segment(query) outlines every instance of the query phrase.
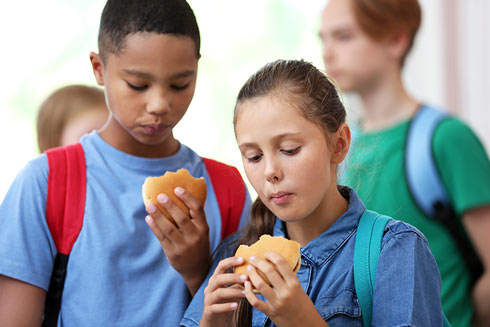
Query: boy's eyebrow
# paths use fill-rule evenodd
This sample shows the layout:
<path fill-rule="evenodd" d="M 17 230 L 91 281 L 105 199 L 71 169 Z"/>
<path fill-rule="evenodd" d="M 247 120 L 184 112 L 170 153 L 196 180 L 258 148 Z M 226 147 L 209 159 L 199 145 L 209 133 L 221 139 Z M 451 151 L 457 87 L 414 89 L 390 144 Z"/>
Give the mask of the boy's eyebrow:
<path fill-rule="evenodd" d="M 153 75 L 149 73 L 141 71 L 130 69 L 123 69 L 124 72 L 130 75 L 131 75 L 142 78 L 151 80 L 155 79 Z M 171 76 L 172 79 L 176 79 L 181 78 L 192 76 L 195 74 L 195 70 L 188 70 L 177 73 Z"/>

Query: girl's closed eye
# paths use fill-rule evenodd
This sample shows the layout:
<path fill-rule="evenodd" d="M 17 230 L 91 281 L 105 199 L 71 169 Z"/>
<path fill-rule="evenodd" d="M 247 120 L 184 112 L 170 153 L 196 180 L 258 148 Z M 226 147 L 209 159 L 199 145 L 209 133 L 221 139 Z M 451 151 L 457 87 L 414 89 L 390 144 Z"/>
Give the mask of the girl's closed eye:
<path fill-rule="evenodd" d="M 246 157 L 248 161 L 253 163 L 257 162 L 261 159 L 262 155 L 263 154 L 259 154 L 255 155 L 251 157 Z"/>
<path fill-rule="evenodd" d="M 299 152 L 301 148 L 301 146 L 298 146 L 298 147 L 291 149 L 282 149 L 281 151 L 287 155 L 293 155 Z"/>
<path fill-rule="evenodd" d="M 130 89 L 137 91 L 142 91 L 146 89 L 147 89 L 148 85 L 136 85 L 129 83 L 131 82 L 126 81 L 127 84 Z"/>

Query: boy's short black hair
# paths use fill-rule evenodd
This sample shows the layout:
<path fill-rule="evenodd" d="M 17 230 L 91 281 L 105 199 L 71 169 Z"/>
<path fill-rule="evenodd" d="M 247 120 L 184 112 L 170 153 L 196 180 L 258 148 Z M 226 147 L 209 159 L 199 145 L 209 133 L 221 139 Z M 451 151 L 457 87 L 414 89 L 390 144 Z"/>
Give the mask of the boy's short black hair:
<path fill-rule="evenodd" d="M 142 32 L 150 32 L 160 34 L 172 34 L 178 36 L 188 36 L 194 41 L 196 48 L 196 52 L 198 59 L 200 56 L 200 35 L 198 25 L 193 11 L 189 5 L 185 0 L 108 0 L 103 10 L 101 17 L 98 40 L 99 53 L 104 61 L 108 53 L 119 54 L 124 50 L 126 37 L 131 34 Z"/>

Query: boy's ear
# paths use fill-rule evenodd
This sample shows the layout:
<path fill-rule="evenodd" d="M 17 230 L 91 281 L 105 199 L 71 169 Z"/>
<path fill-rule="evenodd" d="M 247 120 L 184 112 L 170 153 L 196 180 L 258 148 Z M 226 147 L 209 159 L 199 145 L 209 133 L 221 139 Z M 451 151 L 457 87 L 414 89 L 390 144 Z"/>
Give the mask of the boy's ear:
<path fill-rule="evenodd" d="M 339 164 L 344 160 L 350 148 L 351 134 L 349 126 L 345 123 L 343 123 L 338 130 L 334 135 L 334 143 L 332 157 L 331 159 L 332 163 Z"/>
<path fill-rule="evenodd" d="M 96 53 L 92 52 L 90 54 L 90 59 L 95 78 L 97 82 L 98 85 L 103 86 L 104 84 L 103 71 L 104 69 L 102 60 L 100 55 Z"/>
<path fill-rule="evenodd" d="M 409 41 L 410 43 L 409 37 L 406 32 L 399 32 L 394 34 L 389 38 L 388 42 L 390 50 L 390 53 L 393 59 L 397 60 L 401 60 L 405 55 L 409 46 Z"/>

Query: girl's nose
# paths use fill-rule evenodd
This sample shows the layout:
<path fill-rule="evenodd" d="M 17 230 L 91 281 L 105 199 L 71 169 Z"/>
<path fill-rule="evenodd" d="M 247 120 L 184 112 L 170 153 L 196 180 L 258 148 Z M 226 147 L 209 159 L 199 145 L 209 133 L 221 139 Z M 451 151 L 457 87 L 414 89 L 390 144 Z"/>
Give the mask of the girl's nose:
<path fill-rule="evenodd" d="M 282 170 L 279 165 L 277 161 L 269 159 L 270 160 L 266 160 L 264 173 L 265 175 L 266 180 L 270 183 L 276 183 L 282 180 L 283 176 Z"/>

